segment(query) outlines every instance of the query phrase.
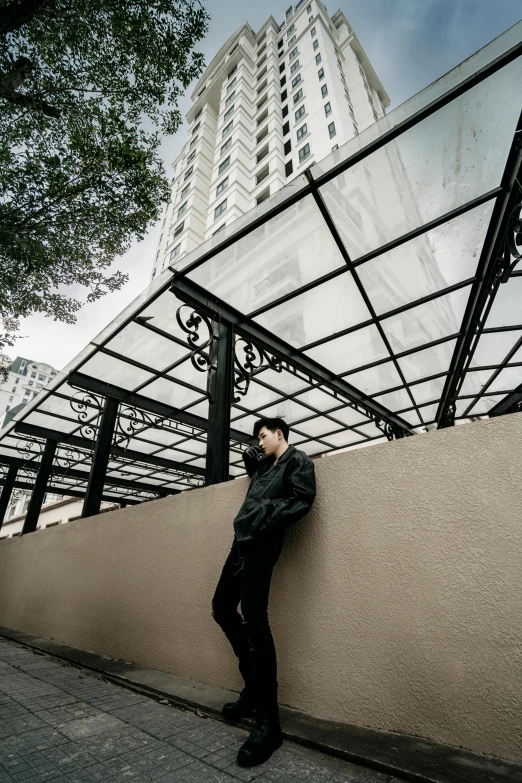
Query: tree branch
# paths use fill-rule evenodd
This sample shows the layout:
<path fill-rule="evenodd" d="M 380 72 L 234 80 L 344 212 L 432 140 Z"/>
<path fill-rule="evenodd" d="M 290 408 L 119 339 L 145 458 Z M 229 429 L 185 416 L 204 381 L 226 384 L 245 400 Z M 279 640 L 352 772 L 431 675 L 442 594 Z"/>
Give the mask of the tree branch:
<path fill-rule="evenodd" d="M 22 26 L 27 23 L 42 9 L 51 1 L 49 0 L 14 0 L 6 6 L 0 9 L 0 34 L 3 35 L 18 29 Z"/>

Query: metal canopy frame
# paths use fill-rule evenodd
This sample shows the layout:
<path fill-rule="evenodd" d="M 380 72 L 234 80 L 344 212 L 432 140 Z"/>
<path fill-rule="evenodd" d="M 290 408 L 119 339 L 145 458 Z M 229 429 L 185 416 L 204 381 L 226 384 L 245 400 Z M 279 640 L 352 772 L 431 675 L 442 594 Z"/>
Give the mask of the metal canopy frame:
<path fill-rule="evenodd" d="M 522 389 L 522 272 L 516 268 L 521 256 L 521 104 L 516 87 L 522 76 L 522 26 L 522 22 L 292 181 L 273 196 L 226 227 L 159 277 L 0 431 L 0 463 L 6 466 L 0 509 L 6 504 L 6 493 L 21 485 L 52 486 L 54 491 L 85 498 L 83 517 L 96 512 L 102 497 L 133 503 L 244 475 L 242 452 L 251 441 L 252 423 L 262 415 L 286 415 L 293 444 L 313 455 L 378 443 L 453 424 L 458 419 L 518 410 Z M 37 496 L 30 517 L 39 510 Z"/>

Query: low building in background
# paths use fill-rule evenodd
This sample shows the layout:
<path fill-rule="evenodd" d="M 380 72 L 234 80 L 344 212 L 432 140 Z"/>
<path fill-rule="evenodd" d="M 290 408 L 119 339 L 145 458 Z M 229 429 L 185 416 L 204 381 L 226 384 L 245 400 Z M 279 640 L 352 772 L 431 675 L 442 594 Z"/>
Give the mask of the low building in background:
<path fill-rule="evenodd" d="M 0 429 L 7 424 L 12 417 L 22 406 L 26 404 L 57 374 L 57 370 L 49 364 L 17 356 L 10 367 L 8 380 L 0 386 Z"/>
<path fill-rule="evenodd" d="M 82 508 L 84 502 L 82 498 L 69 498 L 54 500 L 59 496 L 49 495 L 46 496 L 47 504 L 43 506 L 38 521 L 37 530 L 55 526 L 60 524 L 64 524 L 81 518 Z M 0 540 L 6 538 L 20 536 L 23 528 L 27 506 L 25 506 L 24 512 L 6 519 L 4 522 L 0 531 Z M 101 505 L 100 513 L 114 510 L 120 508 L 120 504 L 103 501 Z"/>

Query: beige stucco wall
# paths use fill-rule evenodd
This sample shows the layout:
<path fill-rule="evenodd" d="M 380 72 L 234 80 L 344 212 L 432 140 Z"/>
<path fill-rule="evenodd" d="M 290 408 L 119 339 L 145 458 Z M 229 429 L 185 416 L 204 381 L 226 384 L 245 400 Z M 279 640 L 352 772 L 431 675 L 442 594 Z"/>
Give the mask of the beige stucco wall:
<path fill-rule="evenodd" d="M 521 413 L 327 457 L 316 462 L 318 494 L 311 514 L 287 532 L 284 549 L 274 571 L 269 616 L 278 650 L 279 701 L 317 716 L 409 733 L 522 762 L 522 706 L 520 682 L 522 655 L 522 484 L 520 477 Z M 249 480 L 244 478 L 0 542 L 0 624 L 237 691 L 243 686 L 229 642 L 211 616 L 211 599 L 233 536 L 232 522 Z"/>

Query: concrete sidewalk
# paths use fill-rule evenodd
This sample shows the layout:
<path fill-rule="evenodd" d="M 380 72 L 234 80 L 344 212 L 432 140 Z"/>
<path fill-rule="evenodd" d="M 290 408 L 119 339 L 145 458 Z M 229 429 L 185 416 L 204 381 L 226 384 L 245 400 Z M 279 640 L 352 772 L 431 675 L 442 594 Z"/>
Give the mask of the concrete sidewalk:
<path fill-rule="evenodd" d="M 38 781 L 53 783 L 118 783 L 129 780 L 169 783 L 220 783 L 259 780 L 263 783 L 291 783 L 299 781 L 310 783 L 399 783 L 399 778 L 373 771 L 300 746 L 286 740 L 267 762 L 250 769 L 240 768 L 236 762 L 237 751 L 250 733 L 242 728 L 220 722 L 188 710 L 163 704 L 105 680 L 102 676 L 7 639 L 0 637 L 0 782 L 32 783 Z"/>

